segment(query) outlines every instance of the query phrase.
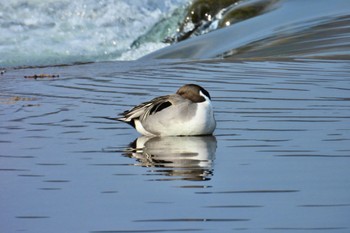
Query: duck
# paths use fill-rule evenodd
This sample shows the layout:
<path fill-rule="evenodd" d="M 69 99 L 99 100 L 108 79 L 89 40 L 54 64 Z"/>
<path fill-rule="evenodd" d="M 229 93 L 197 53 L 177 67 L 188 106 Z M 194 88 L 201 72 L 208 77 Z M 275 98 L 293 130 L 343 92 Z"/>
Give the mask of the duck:
<path fill-rule="evenodd" d="M 216 127 L 216 121 L 214 115 L 210 93 L 202 87 L 196 84 L 186 84 L 181 87 L 173 94 L 157 97 L 147 102 L 142 103 L 122 113 L 118 117 L 114 119 L 128 124 L 135 128 L 141 135 L 148 136 L 189 136 L 212 135 Z"/>

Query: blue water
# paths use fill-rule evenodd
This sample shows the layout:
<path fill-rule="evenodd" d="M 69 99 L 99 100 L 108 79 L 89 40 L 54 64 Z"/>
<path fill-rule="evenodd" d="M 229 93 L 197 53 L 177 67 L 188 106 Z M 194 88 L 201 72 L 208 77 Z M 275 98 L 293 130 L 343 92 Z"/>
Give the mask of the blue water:
<path fill-rule="evenodd" d="M 69 232 L 285 232 L 326 232 L 347 233 L 350 229 L 350 104 L 349 100 L 350 80 L 350 62 L 338 60 L 246 61 L 168 62 L 143 61 L 99 63 L 73 66 L 10 70 L 1 77 L 0 149 L 0 232 L 56 233 Z M 211 94 L 218 126 L 213 137 L 154 138 L 146 140 L 127 124 L 106 120 L 100 116 L 114 116 L 134 105 L 160 95 L 172 93 L 182 84 L 194 82 L 203 85 Z M 58 73 L 60 78 L 24 79 L 22 75 L 29 75 L 35 73 Z M 131 151 L 133 140 L 137 140 L 138 151 Z"/>

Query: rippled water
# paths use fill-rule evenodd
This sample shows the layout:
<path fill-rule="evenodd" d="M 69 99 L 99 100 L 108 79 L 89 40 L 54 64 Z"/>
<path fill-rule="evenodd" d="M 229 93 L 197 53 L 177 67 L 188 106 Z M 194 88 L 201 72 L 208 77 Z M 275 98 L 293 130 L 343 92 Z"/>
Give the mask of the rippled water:
<path fill-rule="evenodd" d="M 350 97 L 350 62 L 341 60 L 239 61 L 215 61 L 187 62 L 147 61 L 104 63 L 30 69 L 9 70 L 1 76 L 0 95 L 0 180 L 1 184 L 0 203 L 1 232 L 194 232 L 234 232 L 238 231 L 257 232 L 349 232 L 350 200 Z M 180 85 L 191 82 L 201 84 L 211 93 L 218 125 L 213 137 L 140 138 L 136 131 L 125 124 L 101 118 L 114 116 L 134 105 L 157 96 L 174 92 Z M 24 75 L 45 74 L 58 74 L 56 78 L 25 79 Z"/>

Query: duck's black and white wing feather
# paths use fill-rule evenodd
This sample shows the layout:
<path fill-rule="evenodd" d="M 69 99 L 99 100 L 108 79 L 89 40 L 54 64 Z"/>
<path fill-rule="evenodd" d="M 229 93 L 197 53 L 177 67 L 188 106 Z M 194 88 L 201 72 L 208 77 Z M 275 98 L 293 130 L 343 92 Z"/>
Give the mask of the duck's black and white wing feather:
<path fill-rule="evenodd" d="M 146 118 L 150 115 L 154 114 L 164 109 L 169 107 L 173 104 L 170 100 L 169 96 L 163 96 L 155 98 L 153 100 L 146 102 L 140 104 L 129 110 L 125 111 L 121 113 L 121 117 L 116 118 L 117 120 L 125 122 L 132 125 L 134 128 L 135 126 L 134 121 L 137 120 L 142 120 Z"/>

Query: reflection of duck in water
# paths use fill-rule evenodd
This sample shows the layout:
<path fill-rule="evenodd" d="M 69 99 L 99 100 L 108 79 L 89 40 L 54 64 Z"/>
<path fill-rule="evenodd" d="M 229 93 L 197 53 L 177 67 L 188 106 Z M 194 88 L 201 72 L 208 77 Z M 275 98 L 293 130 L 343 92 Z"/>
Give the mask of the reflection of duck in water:
<path fill-rule="evenodd" d="M 148 102 L 143 103 L 121 114 L 121 118 L 114 118 L 117 120 L 125 122 L 133 126 L 140 134 L 148 136 L 170 136 L 183 135 L 187 136 L 192 135 L 211 135 L 215 129 L 216 124 L 211 103 L 211 98 L 208 92 L 203 88 L 195 84 L 188 84 L 181 87 L 175 94 L 158 97 Z"/>
<path fill-rule="evenodd" d="M 165 168 L 151 171 L 158 174 L 163 174 L 169 176 L 178 176 L 185 180 L 209 180 L 212 173 L 212 166 L 217 145 L 216 138 L 213 136 L 179 137 L 155 137 L 151 138 L 144 136 L 140 137 L 130 144 L 130 148 L 124 154 L 137 160 L 140 164 L 134 164 L 148 167 Z"/>

